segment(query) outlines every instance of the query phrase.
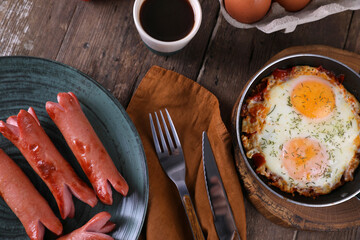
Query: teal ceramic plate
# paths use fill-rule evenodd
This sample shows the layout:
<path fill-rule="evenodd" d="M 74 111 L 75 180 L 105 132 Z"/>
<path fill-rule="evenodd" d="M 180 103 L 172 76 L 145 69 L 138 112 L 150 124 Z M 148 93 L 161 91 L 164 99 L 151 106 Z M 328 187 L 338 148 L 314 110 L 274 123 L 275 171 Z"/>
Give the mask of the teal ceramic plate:
<path fill-rule="evenodd" d="M 99 202 L 94 209 L 74 198 L 76 212 L 75 218 L 63 220 L 64 234 L 68 233 L 84 224 L 98 212 L 107 211 L 112 215 L 111 219 L 117 226 L 115 230 L 111 235 L 116 239 L 135 239 L 139 236 L 144 220 L 147 207 L 149 187 L 146 160 L 141 141 L 135 128 L 127 114 L 117 99 L 94 80 L 77 70 L 68 66 L 48 60 L 29 57 L 0 57 L 0 120 L 6 120 L 8 116 L 15 115 L 22 109 L 27 109 L 31 105 L 35 110 L 43 127 L 60 152 L 70 163 L 80 177 L 90 185 L 85 175 L 59 131 L 46 113 L 45 106 L 46 101 L 56 101 L 57 93 L 72 91 L 77 95 L 85 113 L 113 160 L 117 168 L 127 181 L 129 185 L 129 193 L 125 198 L 113 190 L 114 203 L 110 207 Z M 60 218 L 56 202 L 47 187 L 31 168 L 16 147 L 4 137 L 0 135 L 0 146 L 23 170 L 30 179 L 34 185 L 49 203 L 56 215 Z M 0 239 L 28 239 L 23 226 L 4 201 L 0 197 Z M 44 239 L 55 239 L 56 237 L 47 231 Z"/>

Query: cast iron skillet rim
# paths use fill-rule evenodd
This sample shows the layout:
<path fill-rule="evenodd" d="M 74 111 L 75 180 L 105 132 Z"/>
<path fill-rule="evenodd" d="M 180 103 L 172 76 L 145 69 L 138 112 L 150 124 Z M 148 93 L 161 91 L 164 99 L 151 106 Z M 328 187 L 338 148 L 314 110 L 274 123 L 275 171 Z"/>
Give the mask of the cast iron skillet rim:
<path fill-rule="evenodd" d="M 354 197 L 360 193 L 360 185 L 354 193 L 347 196 L 339 200 L 328 203 L 320 204 L 315 204 L 305 203 L 287 198 L 284 196 L 276 192 L 263 181 L 254 170 L 250 164 L 243 148 L 243 145 L 241 140 L 240 125 L 241 118 L 240 114 L 242 105 L 248 92 L 252 88 L 253 84 L 262 73 L 269 69 L 274 65 L 280 62 L 290 59 L 301 57 L 312 57 L 317 58 L 326 59 L 335 63 L 341 65 L 346 68 L 352 72 L 360 79 L 360 75 L 352 69 L 346 65 L 332 58 L 317 54 L 309 54 L 303 53 L 305 54 L 295 54 L 283 57 L 270 63 L 265 66 L 255 74 L 247 84 L 244 89 L 237 108 L 236 117 L 236 121 L 235 125 L 236 131 L 237 143 L 240 149 L 241 156 L 244 160 L 247 167 L 251 173 L 256 179 L 262 185 L 268 190 L 280 198 L 286 201 L 299 205 L 309 207 L 327 207 L 336 205 L 344 202 L 349 200 Z"/>

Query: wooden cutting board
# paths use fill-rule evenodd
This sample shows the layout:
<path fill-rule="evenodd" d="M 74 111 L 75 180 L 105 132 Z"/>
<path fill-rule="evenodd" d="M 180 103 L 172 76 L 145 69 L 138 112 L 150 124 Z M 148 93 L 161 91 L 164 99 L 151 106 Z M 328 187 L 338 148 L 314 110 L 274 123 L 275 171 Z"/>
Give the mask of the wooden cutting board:
<path fill-rule="evenodd" d="M 243 185 L 246 191 L 248 198 L 259 212 L 263 214 L 268 219 L 279 225 L 298 228 L 304 230 L 316 230 L 329 231 L 340 230 L 348 228 L 360 226 L 360 200 L 353 198 L 346 202 L 334 206 L 321 208 L 307 207 L 300 206 L 289 202 L 282 199 L 272 193 L 259 183 L 251 174 L 241 156 L 237 141 L 235 128 L 236 118 L 236 112 L 239 104 L 241 93 L 233 109 L 232 118 L 232 130 L 235 152 L 234 152 L 237 168 L 243 181 Z M 288 55 L 302 53 L 307 53 L 318 54 L 330 57 L 342 62 L 350 67 L 357 72 L 360 72 L 360 55 L 339 49 L 320 45 L 312 45 L 310 46 L 302 46 L 289 48 L 284 50 L 277 54 L 268 61 L 270 62 Z"/>

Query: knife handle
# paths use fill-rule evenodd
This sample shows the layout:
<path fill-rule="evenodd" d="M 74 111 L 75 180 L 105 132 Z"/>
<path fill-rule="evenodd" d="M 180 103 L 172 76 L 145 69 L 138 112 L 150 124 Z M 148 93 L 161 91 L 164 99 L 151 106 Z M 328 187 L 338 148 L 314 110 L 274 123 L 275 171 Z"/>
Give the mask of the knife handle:
<path fill-rule="evenodd" d="M 241 239 L 240 235 L 238 231 L 234 231 L 232 235 L 231 240 L 241 240 Z"/>
<path fill-rule="evenodd" d="M 182 198 L 183 204 L 185 208 L 188 219 L 190 223 L 193 235 L 195 240 L 205 240 L 203 233 L 196 215 L 196 213 L 190 197 L 190 196 L 186 194 Z"/>

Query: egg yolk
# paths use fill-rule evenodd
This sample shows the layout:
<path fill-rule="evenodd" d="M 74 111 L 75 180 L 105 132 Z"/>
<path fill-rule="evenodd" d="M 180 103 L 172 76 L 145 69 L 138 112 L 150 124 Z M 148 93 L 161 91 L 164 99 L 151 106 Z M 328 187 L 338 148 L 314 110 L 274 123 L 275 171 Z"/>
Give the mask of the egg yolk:
<path fill-rule="evenodd" d="M 283 147 L 281 156 L 284 168 L 286 169 L 290 177 L 302 181 L 307 182 L 318 179 L 324 172 L 328 165 L 328 154 L 325 149 L 317 140 L 308 138 L 294 138 L 285 143 Z"/>
<path fill-rule="evenodd" d="M 335 106 L 335 96 L 330 86 L 327 84 L 315 79 L 311 79 L 307 80 L 301 81 L 293 88 L 291 95 L 291 102 L 293 106 L 298 112 L 307 117 L 314 119 L 318 119 L 323 118 L 327 116 L 334 110 Z"/>

